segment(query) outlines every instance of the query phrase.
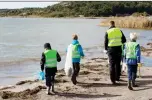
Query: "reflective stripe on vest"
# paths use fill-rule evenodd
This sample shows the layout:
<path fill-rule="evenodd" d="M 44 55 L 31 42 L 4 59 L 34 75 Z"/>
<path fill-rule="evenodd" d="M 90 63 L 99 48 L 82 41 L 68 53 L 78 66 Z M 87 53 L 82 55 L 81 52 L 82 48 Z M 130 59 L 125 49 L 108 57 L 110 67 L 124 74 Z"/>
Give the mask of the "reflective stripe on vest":
<path fill-rule="evenodd" d="M 110 47 L 117 46 L 121 46 L 122 44 L 121 40 L 122 36 L 122 34 L 119 28 L 112 28 L 107 31 L 108 37 L 109 42 L 108 40 L 108 46 Z"/>
<path fill-rule="evenodd" d="M 57 51 L 53 50 L 47 50 L 44 52 L 45 58 L 45 67 L 50 68 L 58 67 L 57 66 L 57 59 L 56 54 L 57 56 Z"/>
<path fill-rule="evenodd" d="M 126 58 L 129 58 L 136 59 L 136 48 L 138 44 L 135 42 L 130 42 L 126 43 Z"/>
<path fill-rule="evenodd" d="M 72 58 L 80 58 L 80 53 L 78 52 L 78 48 L 79 44 L 74 44 L 76 45 L 72 45 Z"/>

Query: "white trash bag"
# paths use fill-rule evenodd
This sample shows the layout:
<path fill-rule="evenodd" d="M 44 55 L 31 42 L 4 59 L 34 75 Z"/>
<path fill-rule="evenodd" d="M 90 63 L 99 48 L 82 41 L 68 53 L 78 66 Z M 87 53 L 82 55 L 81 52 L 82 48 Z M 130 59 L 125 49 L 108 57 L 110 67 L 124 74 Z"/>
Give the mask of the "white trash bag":
<path fill-rule="evenodd" d="M 68 47 L 67 52 L 65 64 L 65 68 L 64 69 L 65 73 L 68 77 L 72 76 L 73 72 L 72 58 L 72 45 L 71 43 Z"/>
<path fill-rule="evenodd" d="M 123 62 L 122 65 L 122 72 L 128 73 L 127 72 L 127 67 L 126 63 Z"/>
<path fill-rule="evenodd" d="M 110 64 L 109 62 L 108 53 L 107 55 L 107 50 L 103 50 L 103 58 L 106 59 L 107 57 L 107 63 Z"/>

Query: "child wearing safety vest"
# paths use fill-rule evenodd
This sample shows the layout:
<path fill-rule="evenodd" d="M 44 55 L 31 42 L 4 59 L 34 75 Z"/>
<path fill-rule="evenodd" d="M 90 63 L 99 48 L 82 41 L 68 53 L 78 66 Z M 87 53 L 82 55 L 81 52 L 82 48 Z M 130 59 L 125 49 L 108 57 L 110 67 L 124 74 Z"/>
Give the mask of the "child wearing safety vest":
<path fill-rule="evenodd" d="M 72 81 L 75 86 L 77 82 L 76 77 L 78 76 L 80 69 L 80 62 L 81 58 L 85 57 L 84 56 L 83 49 L 78 40 L 78 36 L 75 34 L 73 34 L 72 37 L 73 41 L 72 42 L 72 57 L 73 71 L 74 71 L 72 77 L 71 76 L 71 81 Z"/>
<path fill-rule="evenodd" d="M 126 43 L 125 43 L 124 47 L 124 51 L 125 61 L 127 65 L 128 69 L 128 88 L 129 90 L 133 90 L 133 87 L 137 87 L 136 82 L 135 84 L 135 80 L 137 75 L 137 69 L 138 65 L 139 67 L 141 66 L 140 59 L 141 53 L 140 49 L 140 45 L 136 42 L 137 38 L 137 34 L 135 33 L 130 33 L 130 41 Z"/>
<path fill-rule="evenodd" d="M 45 43 L 44 46 L 45 51 L 42 53 L 41 62 L 40 61 L 41 67 L 41 71 L 43 72 L 45 68 L 46 85 L 47 87 L 47 94 L 49 95 L 51 94 L 50 90 L 52 89 L 52 92 L 54 92 L 54 85 L 55 75 L 57 71 L 57 62 L 60 62 L 61 60 L 61 58 L 59 54 L 56 50 L 52 50 L 50 45 L 49 43 Z"/>

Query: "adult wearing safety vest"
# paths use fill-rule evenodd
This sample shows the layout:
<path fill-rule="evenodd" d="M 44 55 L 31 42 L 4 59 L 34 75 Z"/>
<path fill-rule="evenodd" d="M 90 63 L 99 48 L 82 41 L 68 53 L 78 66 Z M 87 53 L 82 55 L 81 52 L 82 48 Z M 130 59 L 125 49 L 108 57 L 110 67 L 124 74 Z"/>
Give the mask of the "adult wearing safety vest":
<path fill-rule="evenodd" d="M 126 39 L 123 33 L 120 29 L 115 27 L 115 23 L 114 21 L 110 21 L 110 25 L 111 25 L 109 29 L 107 31 L 105 35 L 105 43 L 104 41 L 105 50 L 107 51 L 109 59 L 110 67 L 110 78 L 112 83 L 114 84 L 117 82 L 115 81 L 120 81 L 121 68 L 120 65 L 122 53 L 122 47 L 121 49 L 122 44 L 126 42 Z"/>
<path fill-rule="evenodd" d="M 72 44 L 72 56 L 73 70 L 74 70 L 71 80 L 75 86 L 77 82 L 76 77 L 78 76 L 80 69 L 80 62 L 81 58 L 85 57 L 84 56 L 83 49 L 78 40 L 78 36 L 75 34 L 73 35 L 72 36 L 73 39 Z"/>
<path fill-rule="evenodd" d="M 47 88 L 48 86 L 47 91 L 48 96 L 50 93 L 51 88 L 52 88 L 52 92 L 54 92 L 54 81 L 55 75 L 57 71 L 57 62 L 60 62 L 61 60 L 61 58 L 59 54 L 56 50 L 52 50 L 50 45 L 49 43 L 45 43 L 44 46 L 45 51 L 42 53 L 41 62 L 40 61 L 41 67 L 41 69 L 43 72 L 45 67 L 45 70 L 46 84 Z"/>
<path fill-rule="evenodd" d="M 133 87 L 136 87 L 137 85 L 136 86 L 135 82 L 137 71 L 137 66 L 141 67 L 139 66 L 141 66 L 140 61 L 141 55 L 140 46 L 137 42 L 136 44 L 137 34 L 135 33 L 130 33 L 130 37 L 131 41 L 127 42 L 124 47 L 124 51 L 125 61 L 127 65 L 128 69 L 128 88 L 129 90 L 133 90 L 132 86 Z"/>

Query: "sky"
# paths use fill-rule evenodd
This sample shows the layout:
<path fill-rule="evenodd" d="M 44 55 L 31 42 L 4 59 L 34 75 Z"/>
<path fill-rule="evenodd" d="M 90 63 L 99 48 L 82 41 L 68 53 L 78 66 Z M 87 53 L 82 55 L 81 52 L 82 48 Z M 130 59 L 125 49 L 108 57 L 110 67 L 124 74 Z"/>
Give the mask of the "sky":
<path fill-rule="evenodd" d="M 52 5 L 57 3 L 59 2 L 0 2 L 0 9 L 6 9 L 4 8 L 11 9 L 19 8 L 30 7 L 46 7 L 50 5 Z"/>

